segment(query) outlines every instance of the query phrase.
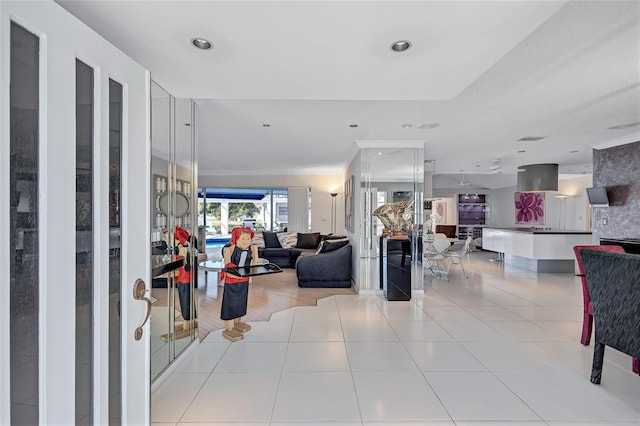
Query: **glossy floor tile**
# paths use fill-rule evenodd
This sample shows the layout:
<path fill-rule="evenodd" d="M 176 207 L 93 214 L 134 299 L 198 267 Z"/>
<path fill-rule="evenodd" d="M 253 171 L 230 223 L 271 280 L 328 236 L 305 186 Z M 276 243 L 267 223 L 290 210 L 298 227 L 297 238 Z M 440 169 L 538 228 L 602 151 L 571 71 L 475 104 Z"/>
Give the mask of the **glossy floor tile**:
<path fill-rule="evenodd" d="M 256 323 L 241 342 L 231 343 L 222 338 L 220 331 L 212 332 L 182 360 L 152 395 L 152 424 L 170 426 L 472 426 L 640 426 L 640 377 L 631 373 L 631 357 L 607 347 L 601 386 L 589 383 L 593 347 L 580 345 L 582 292 L 579 278 L 571 274 L 539 274 L 489 262 L 490 253 L 473 252 L 465 266 L 470 278 L 466 280 L 459 269 L 452 271 L 448 280 L 425 278 L 425 293 L 407 302 L 387 302 L 383 296 L 335 296 L 320 300 L 315 307 L 297 307 L 274 314 L 268 322 Z"/>
<path fill-rule="evenodd" d="M 360 421 L 360 415 L 351 372 L 329 372 L 307 373 L 283 373 L 281 379 L 273 411 L 273 421 L 296 421 L 300 422 L 325 421 Z"/>

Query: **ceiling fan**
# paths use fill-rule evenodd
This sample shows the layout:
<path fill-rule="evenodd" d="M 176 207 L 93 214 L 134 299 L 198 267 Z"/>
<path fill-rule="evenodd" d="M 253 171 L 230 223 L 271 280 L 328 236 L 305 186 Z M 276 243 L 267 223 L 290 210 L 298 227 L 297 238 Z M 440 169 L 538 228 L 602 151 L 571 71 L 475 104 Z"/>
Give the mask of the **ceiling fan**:
<path fill-rule="evenodd" d="M 495 159 L 491 161 L 491 165 L 486 169 L 479 172 L 481 174 L 502 174 L 503 172 L 501 168 L 501 164 L 499 159 Z"/>
<path fill-rule="evenodd" d="M 457 184 L 462 187 L 467 186 L 471 186 L 472 184 L 471 182 L 465 181 L 465 176 L 463 173 L 461 181 Z"/>

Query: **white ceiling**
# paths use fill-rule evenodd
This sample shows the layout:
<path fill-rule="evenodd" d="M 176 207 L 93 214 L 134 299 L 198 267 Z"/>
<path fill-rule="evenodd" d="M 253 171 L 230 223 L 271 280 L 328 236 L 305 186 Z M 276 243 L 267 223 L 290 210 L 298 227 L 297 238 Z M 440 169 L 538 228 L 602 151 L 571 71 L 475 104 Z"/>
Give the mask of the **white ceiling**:
<path fill-rule="evenodd" d="M 65 1 L 59 3 L 152 72 L 152 78 L 175 96 L 194 98 L 198 104 L 199 174 L 229 175 L 329 174 L 343 172 L 357 150 L 355 140 L 425 141 L 425 158 L 436 160 L 434 186 L 473 182 L 476 187 L 493 188 L 515 185 L 517 166 L 536 163 L 559 162 L 561 174 L 591 173 L 591 146 L 640 141 L 640 125 L 611 130 L 611 126 L 640 123 L 640 2 L 476 1 Z M 192 37 L 207 37 L 215 46 L 211 51 L 199 51 L 188 43 Z M 247 152 L 252 160 L 248 168 L 227 160 L 236 151 Z M 412 49 L 402 53 L 391 52 L 390 43 L 403 39 L 412 41 Z M 546 136 L 540 141 L 518 142 L 524 136 Z M 489 173 L 498 165 L 499 173 Z"/>

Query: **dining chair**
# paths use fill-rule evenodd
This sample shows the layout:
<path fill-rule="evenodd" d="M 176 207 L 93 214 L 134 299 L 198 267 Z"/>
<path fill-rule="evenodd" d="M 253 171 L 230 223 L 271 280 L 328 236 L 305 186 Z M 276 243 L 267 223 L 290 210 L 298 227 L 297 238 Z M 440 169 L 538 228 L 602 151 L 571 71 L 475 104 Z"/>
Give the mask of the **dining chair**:
<path fill-rule="evenodd" d="M 576 258 L 579 270 L 578 276 L 581 278 L 583 294 L 583 320 L 582 335 L 580 341 L 583 345 L 588 346 L 590 343 L 593 326 L 593 307 L 590 294 L 582 257 L 580 253 L 580 249 L 588 249 L 624 253 L 625 251 L 621 246 L 613 245 L 578 245 L 573 248 Z M 640 374 L 640 359 L 633 358 L 632 367 L 634 373 Z"/>
<path fill-rule="evenodd" d="M 470 235 L 465 241 L 464 246 L 460 250 L 454 251 L 447 251 L 446 254 L 451 260 L 450 265 L 451 268 L 455 267 L 455 265 L 460 265 L 463 273 L 467 279 L 469 278 L 464 268 L 464 265 L 462 260 L 464 256 L 468 254 L 470 247 L 470 245 L 473 239 Z"/>
<path fill-rule="evenodd" d="M 450 243 L 448 239 L 437 239 L 426 246 L 426 251 L 424 255 L 424 270 L 428 270 L 435 276 L 439 276 L 448 279 L 448 276 L 450 260 L 446 253 L 450 246 Z"/>

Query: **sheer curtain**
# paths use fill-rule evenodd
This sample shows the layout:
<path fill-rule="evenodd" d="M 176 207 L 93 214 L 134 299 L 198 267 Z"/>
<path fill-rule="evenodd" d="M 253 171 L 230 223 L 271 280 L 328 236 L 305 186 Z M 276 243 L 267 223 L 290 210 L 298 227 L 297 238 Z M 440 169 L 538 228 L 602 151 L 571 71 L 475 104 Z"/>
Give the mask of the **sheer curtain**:
<path fill-rule="evenodd" d="M 288 223 L 287 228 L 289 232 L 309 232 L 309 187 L 293 187 L 288 189 L 287 200 L 287 207 Z"/>

